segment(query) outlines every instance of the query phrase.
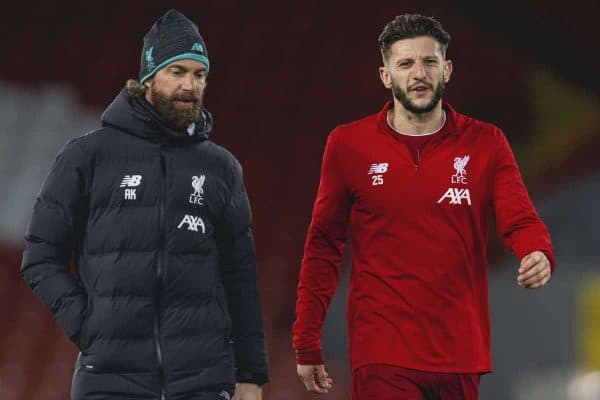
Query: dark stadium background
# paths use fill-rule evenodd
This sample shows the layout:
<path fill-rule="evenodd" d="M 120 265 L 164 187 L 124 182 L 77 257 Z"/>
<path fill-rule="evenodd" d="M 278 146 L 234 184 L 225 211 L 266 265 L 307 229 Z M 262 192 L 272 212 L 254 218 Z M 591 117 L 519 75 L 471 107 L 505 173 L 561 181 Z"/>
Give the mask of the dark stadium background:
<path fill-rule="evenodd" d="M 238 1 L 152 2 L 135 0 L 116 2 L 15 2 L 4 8 L 0 34 L 0 366 L 0 400 L 67 399 L 76 351 L 19 276 L 23 232 L 37 192 L 61 144 L 98 126 L 98 117 L 129 77 L 137 77 L 143 34 L 166 9 L 175 7 L 197 22 L 207 45 L 211 63 L 206 105 L 216 118 L 212 139 L 232 150 L 243 164 L 254 215 L 254 227 L 272 382 L 266 386 L 264 399 L 277 400 L 318 398 L 307 394 L 296 378 L 290 331 L 294 317 L 295 285 L 319 175 L 320 160 L 326 136 L 336 125 L 376 112 L 389 97 L 379 82 L 377 71 L 380 61 L 376 39 L 384 25 L 398 13 L 416 12 L 437 17 L 453 37 L 448 53 L 455 69 L 445 97 L 458 110 L 501 126 L 510 140 L 535 203 L 550 228 L 557 252 L 558 270 L 552 282 L 545 289 L 528 293 L 515 286 L 517 260 L 503 248 L 494 232 L 490 241 L 490 284 L 495 372 L 482 378 L 482 400 L 579 400 L 600 398 L 600 378 L 592 372 L 600 369 L 600 279 L 598 274 L 600 219 L 597 209 L 600 196 L 600 76 L 597 62 L 599 2 L 580 0 L 566 2 L 520 1 L 486 2 L 386 1 Z M 329 314 L 323 336 L 328 368 L 336 383 L 328 400 L 349 399 L 344 309 L 348 265 Z"/>

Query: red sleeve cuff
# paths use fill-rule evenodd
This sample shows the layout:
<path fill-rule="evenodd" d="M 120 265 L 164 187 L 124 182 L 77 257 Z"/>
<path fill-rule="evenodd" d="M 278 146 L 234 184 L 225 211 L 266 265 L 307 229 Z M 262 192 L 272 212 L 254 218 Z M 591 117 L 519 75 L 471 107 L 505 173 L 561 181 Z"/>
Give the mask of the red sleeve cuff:
<path fill-rule="evenodd" d="M 296 358 L 297 364 L 302 365 L 319 365 L 324 364 L 324 359 L 321 350 L 314 350 L 312 351 L 308 351 L 296 352 Z"/>
<path fill-rule="evenodd" d="M 554 273 L 556 264 L 553 252 L 546 250 L 539 250 L 541 251 L 545 254 L 548 259 L 550 263 L 552 275 Z"/>

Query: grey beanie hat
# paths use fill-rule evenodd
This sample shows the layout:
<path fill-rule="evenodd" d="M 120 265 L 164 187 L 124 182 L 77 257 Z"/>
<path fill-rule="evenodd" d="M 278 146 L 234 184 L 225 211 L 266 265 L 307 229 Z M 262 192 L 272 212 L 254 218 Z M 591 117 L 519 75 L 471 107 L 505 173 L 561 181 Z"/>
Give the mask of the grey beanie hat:
<path fill-rule="evenodd" d="M 210 68 L 206 46 L 195 23 L 177 10 L 171 9 L 158 19 L 144 37 L 144 44 L 141 58 L 139 78 L 141 84 L 152 77 L 156 72 L 170 63 L 178 60 L 187 59 L 198 61 Z"/>

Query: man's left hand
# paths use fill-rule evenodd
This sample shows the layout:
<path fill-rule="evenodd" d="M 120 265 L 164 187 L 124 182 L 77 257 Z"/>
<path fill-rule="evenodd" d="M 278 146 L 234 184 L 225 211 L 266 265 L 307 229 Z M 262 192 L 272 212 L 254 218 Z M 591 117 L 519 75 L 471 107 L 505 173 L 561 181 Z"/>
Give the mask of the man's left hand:
<path fill-rule="evenodd" d="M 539 251 L 535 251 L 522 258 L 520 265 L 518 278 L 517 280 L 520 287 L 531 289 L 539 288 L 545 285 L 551 279 L 551 269 L 549 260 L 543 252 Z"/>
<path fill-rule="evenodd" d="M 234 395 L 232 400 L 262 400 L 262 389 L 259 385 L 251 383 L 237 383 Z"/>

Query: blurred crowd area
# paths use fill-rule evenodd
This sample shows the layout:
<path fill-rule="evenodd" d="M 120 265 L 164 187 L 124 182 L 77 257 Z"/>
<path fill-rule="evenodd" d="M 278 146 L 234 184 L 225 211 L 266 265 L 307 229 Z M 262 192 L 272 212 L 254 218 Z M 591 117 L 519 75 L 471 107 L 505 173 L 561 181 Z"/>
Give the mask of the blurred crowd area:
<path fill-rule="evenodd" d="M 598 375 L 592 372 L 600 367 L 600 284 L 595 286 L 600 256 L 597 244 L 600 225 L 596 199 L 600 198 L 600 75 L 594 72 L 590 62 L 600 34 L 595 20 L 600 13 L 598 2 L 579 0 L 554 5 L 536 1 L 473 2 L 409 1 L 348 2 L 344 1 L 246 2 L 233 0 L 165 3 L 134 0 L 126 2 L 78 2 L 14 3 L 15 14 L 0 26 L 4 62 L 0 63 L 0 320 L 0 400 L 67 399 L 76 350 L 20 278 L 19 269 L 25 226 L 39 187 L 61 145 L 67 140 L 99 127 L 98 117 L 129 78 L 137 77 L 143 36 L 157 17 L 174 6 L 196 22 L 207 45 L 211 68 L 205 104 L 216 120 L 212 140 L 230 149 L 242 163 L 253 211 L 262 300 L 272 379 L 265 389 L 265 399 L 286 400 L 317 398 L 306 393 L 296 377 L 290 330 L 294 318 L 295 290 L 306 232 L 318 182 L 321 157 L 327 135 L 335 126 L 378 111 L 390 95 L 379 82 L 377 69 L 381 62 L 376 40 L 384 25 L 399 13 L 414 12 L 437 17 L 453 37 L 447 55 L 455 65 L 445 98 L 459 111 L 496 124 L 504 130 L 513 148 L 531 195 L 552 234 L 557 253 L 558 271 L 548 288 L 525 293 L 514 285 L 516 258 L 503 249 L 494 233 L 490 238 L 490 292 L 495 372 L 482 378 L 482 400 L 577 400 L 600 399 Z M 350 399 L 345 329 L 347 266 L 324 328 L 325 355 L 336 385 L 328 400 Z"/>

